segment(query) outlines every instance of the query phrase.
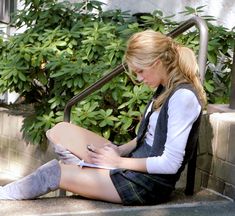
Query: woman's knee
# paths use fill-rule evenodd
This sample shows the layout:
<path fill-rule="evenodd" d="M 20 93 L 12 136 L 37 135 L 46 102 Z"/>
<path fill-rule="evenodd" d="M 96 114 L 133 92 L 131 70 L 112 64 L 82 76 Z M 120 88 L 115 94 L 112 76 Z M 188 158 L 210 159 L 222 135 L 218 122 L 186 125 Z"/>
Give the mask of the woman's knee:
<path fill-rule="evenodd" d="M 46 131 L 46 136 L 49 140 L 53 142 L 53 140 L 54 140 L 59 136 L 64 133 L 61 133 L 67 128 L 69 123 L 65 122 L 61 122 L 59 123 L 58 123 L 50 129 Z"/>
<path fill-rule="evenodd" d="M 60 122 L 58 123 L 46 132 L 50 131 L 49 132 L 52 136 L 54 132 L 55 133 L 62 130 L 67 128 L 70 124 L 71 123 L 65 122 Z"/>

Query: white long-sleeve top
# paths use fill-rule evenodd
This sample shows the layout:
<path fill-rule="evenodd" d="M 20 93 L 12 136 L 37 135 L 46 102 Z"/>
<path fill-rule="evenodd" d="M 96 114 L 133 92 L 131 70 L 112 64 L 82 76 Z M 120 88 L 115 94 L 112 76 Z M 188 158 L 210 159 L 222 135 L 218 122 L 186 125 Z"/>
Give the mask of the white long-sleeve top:
<path fill-rule="evenodd" d="M 185 153 L 185 149 L 188 137 L 193 124 L 199 116 L 201 109 L 201 107 L 194 93 L 187 89 L 179 89 L 172 95 L 169 101 L 168 108 L 168 116 L 167 135 L 164 152 L 161 156 L 148 157 L 146 161 L 147 172 L 151 174 L 175 174 L 178 170 L 182 164 Z M 154 134 L 159 113 L 159 111 L 154 111 L 150 117 L 149 122 L 147 133 L 145 138 L 148 145 L 152 146 L 154 138 Z M 151 103 L 147 112 L 150 111 Z"/>

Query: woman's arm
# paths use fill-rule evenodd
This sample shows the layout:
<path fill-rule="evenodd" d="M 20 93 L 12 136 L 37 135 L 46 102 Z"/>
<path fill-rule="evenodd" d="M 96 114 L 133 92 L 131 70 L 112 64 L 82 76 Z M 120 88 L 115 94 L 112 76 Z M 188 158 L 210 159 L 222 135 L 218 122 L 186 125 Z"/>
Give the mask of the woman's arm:
<path fill-rule="evenodd" d="M 121 145 L 114 144 L 110 142 L 106 143 L 103 144 L 105 145 L 101 148 L 105 148 L 103 147 L 108 146 L 114 149 L 118 154 L 120 156 L 124 157 L 129 155 L 129 153 L 131 153 L 136 147 L 136 138 L 134 138 L 134 139 L 125 144 L 121 144 Z M 98 152 L 98 148 L 94 147 L 96 146 L 90 145 L 92 149 L 93 152 Z"/>
<path fill-rule="evenodd" d="M 146 163 L 146 159 L 148 158 L 129 158 L 121 157 L 120 161 L 117 166 L 117 168 L 121 168 L 130 170 L 142 172 L 147 173 Z"/>
<path fill-rule="evenodd" d="M 119 168 L 133 170 L 143 172 L 147 172 L 146 165 L 146 158 L 131 158 L 125 157 L 135 149 L 137 144 L 136 139 L 136 138 L 125 144 L 118 146 L 112 144 L 108 144 L 106 145 L 102 148 L 96 149 L 91 150 L 93 151 L 88 151 L 88 154 L 92 163 L 105 166 Z"/>
<path fill-rule="evenodd" d="M 91 159 L 92 163 L 99 165 L 101 165 L 111 167 L 126 169 L 143 172 L 147 172 L 146 165 L 146 158 L 133 158 L 121 157 L 118 151 L 110 145 L 108 145 L 103 148 L 98 149 L 88 153 Z M 134 144 L 133 142 L 123 145 L 127 147 L 122 149 L 128 151 L 133 148 Z"/>
<path fill-rule="evenodd" d="M 126 156 L 130 153 L 136 148 L 136 143 L 137 145 L 136 140 L 136 138 L 127 143 L 122 145 L 118 146 L 118 150 L 120 154 L 120 156 Z"/>
<path fill-rule="evenodd" d="M 166 140 L 165 147 L 164 151 L 162 155 L 157 157 L 149 157 L 146 162 L 146 166 L 149 173 L 169 174 L 173 174 L 177 172 L 181 165 L 185 154 L 185 149 L 187 142 L 189 134 L 193 124 L 198 117 L 201 111 L 201 107 L 196 97 L 192 91 L 185 89 L 180 89 L 175 92 L 171 98 L 169 102 L 168 111 L 167 139 Z"/>

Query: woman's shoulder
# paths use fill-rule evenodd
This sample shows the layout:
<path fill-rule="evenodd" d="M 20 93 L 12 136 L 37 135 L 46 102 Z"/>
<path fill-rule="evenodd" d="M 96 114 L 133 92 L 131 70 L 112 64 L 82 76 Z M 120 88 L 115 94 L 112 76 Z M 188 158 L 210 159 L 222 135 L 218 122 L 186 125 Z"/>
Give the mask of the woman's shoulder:
<path fill-rule="evenodd" d="M 181 97 L 186 98 L 192 98 L 196 97 L 196 93 L 191 89 L 185 88 L 178 88 L 180 89 L 175 89 L 177 90 L 173 92 L 172 97 L 179 97 L 183 98 Z"/>
<path fill-rule="evenodd" d="M 173 104 L 181 106 L 186 106 L 193 105 L 200 106 L 200 104 L 196 95 L 195 92 L 190 89 L 184 88 L 179 88 L 181 89 L 177 89 L 172 95 L 170 99 L 169 103 L 173 103 Z"/>

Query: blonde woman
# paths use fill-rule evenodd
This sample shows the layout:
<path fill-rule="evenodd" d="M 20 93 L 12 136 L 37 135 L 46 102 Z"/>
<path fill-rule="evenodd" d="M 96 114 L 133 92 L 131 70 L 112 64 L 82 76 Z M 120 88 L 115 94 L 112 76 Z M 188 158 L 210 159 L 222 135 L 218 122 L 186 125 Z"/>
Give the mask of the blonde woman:
<path fill-rule="evenodd" d="M 155 92 L 147 106 L 136 138 L 125 144 L 118 146 L 111 143 L 104 138 L 90 131 L 69 123 L 61 122 L 47 132 L 48 139 L 54 146 L 62 162 L 53 160 L 40 167 L 32 174 L 0 188 L 0 199 L 6 199 L 13 200 L 34 198 L 58 188 L 64 189 L 88 198 L 127 205 L 143 205 L 160 203 L 167 201 L 183 169 L 195 150 L 202 108 L 206 102 L 205 94 L 199 78 L 196 58 L 192 50 L 176 43 L 172 39 L 158 32 L 148 30 L 134 34 L 129 40 L 125 55 L 125 59 L 131 72 L 136 76 L 137 80 L 151 87 Z M 84 161 L 99 167 L 82 166 Z"/>

